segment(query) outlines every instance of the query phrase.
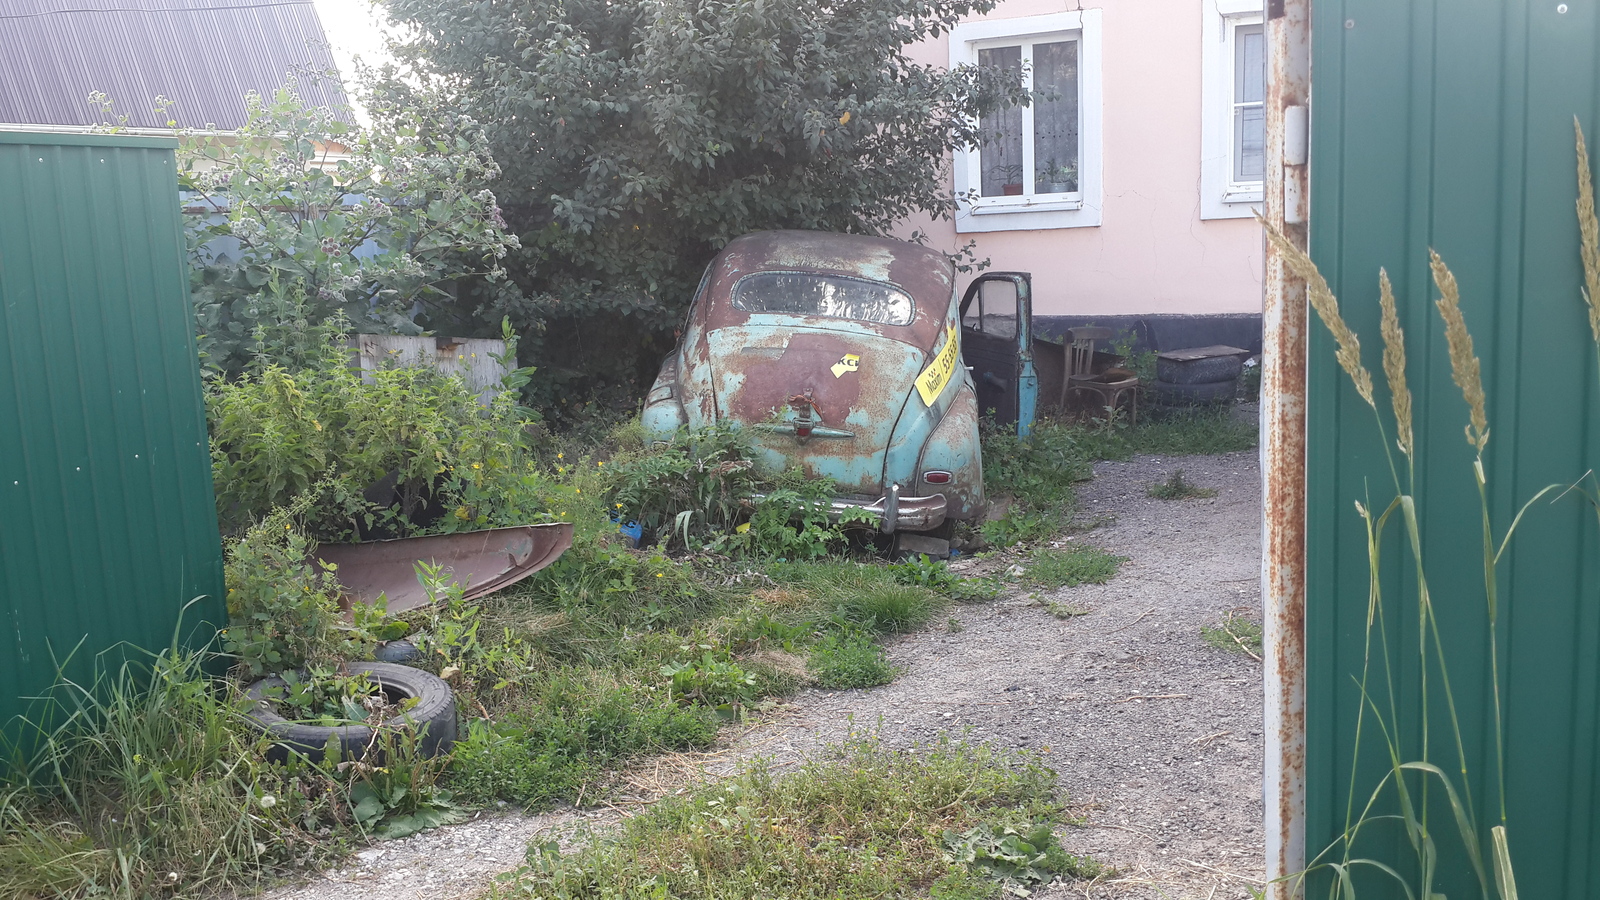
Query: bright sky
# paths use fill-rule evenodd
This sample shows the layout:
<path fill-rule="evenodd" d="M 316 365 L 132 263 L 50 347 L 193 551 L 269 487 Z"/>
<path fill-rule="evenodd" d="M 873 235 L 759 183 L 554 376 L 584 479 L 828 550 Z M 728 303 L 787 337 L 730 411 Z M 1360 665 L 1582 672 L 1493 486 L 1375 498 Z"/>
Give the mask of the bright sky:
<path fill-rule="evenodd" d="M 355 74 L 354 58 L 359 57 L 370 66 L 380 64 L 387 58 L 383 42 L 382 13 L 375 10 L 371 0 L 313 0 L 319 18 L 330 42 L 335 60 L 345 81 L 349 83 Z M 364 119 L 364 112 L 358 109 L 356 113 Z"/>

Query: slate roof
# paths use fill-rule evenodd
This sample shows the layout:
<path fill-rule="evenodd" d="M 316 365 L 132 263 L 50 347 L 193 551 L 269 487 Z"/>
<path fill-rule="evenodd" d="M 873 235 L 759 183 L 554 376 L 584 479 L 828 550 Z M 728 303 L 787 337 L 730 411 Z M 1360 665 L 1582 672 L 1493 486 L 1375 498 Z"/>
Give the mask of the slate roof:
<path fill-rule="evenodd" d="M 86 98 L 96 90 L 112 98 L 115 114 L 128 116 L 130 128 L 167 128 L 167 120 L 154 111 L 152 101 L 159 95 L 175 102 L 168 112 L 181 126 L 232 129 L 245 123 L 244 95 L 252 89 L 267 96 L 296 75 L 301 96 L 312 106 L 329 106 L 348 114 L 346 97 L 336 79 L 323 77 L 337 68 L 311 0 L 5 0 L 0 3 L 0 124 L 88 126 L 102 123 L 107 117 Z"/>

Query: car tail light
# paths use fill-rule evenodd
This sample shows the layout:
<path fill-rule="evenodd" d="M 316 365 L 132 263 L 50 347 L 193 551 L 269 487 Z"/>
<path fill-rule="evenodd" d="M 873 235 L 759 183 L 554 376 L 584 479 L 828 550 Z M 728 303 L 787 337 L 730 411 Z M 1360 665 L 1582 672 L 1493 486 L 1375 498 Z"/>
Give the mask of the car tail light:
<path fill-rule="evenodd" d="M 952 473 L 948 471 L 938 470 L 925 472 L 922 480 L 928 484 L 937 484 L 941 485 L 950 483 L 952 478 Z"/>

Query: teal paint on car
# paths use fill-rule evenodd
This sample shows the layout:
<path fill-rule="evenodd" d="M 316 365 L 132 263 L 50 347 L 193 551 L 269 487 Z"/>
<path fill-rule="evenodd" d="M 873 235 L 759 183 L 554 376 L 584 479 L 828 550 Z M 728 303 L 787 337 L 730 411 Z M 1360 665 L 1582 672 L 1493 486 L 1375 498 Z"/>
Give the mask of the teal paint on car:
<path fill-rule="evenodd" d="M 711 264 L 696 295 L 680 345 L 664 363 L 642 414 L 645 427 L 663 441 L 677 430 L 723 423 L 746 429 L 764 464 L 772 468 L 796 467 L 839 484 L 838 507 L 855 506 L 879 512 L 884 532 L 939 532 L 952 520 L 978 518 L 984 509 L 977 394 L 961 356 L 961 321 L 953 266 L 942 254 L 910 243 L 868 236 L 789 231 L 751 234 L 732 241 Z"/>

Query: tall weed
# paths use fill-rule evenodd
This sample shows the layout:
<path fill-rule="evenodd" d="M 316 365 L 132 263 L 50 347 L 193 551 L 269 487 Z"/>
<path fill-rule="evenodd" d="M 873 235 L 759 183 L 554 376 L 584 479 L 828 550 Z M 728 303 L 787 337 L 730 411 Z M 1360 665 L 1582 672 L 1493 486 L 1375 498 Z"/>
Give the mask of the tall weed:
<path fill-rule="evenodd" d="M 259 737 L 245 726 L 226 688 L 205 675 L 206 652 L 171 649 L 109 668 L 103 663 L 93 684 L 62 681 L 45 701 L 38 717 L 25 725 L 22 740 L 31 752 L 5 778 L 0 801 L 0 895 L 135 898 L 197 895 L 228 885 L 250 885 L 265 871 L 313 863 L 331 851 L 313 829 L 336 816 L 341 797 L 323 777 L 262 764 Z"/>

